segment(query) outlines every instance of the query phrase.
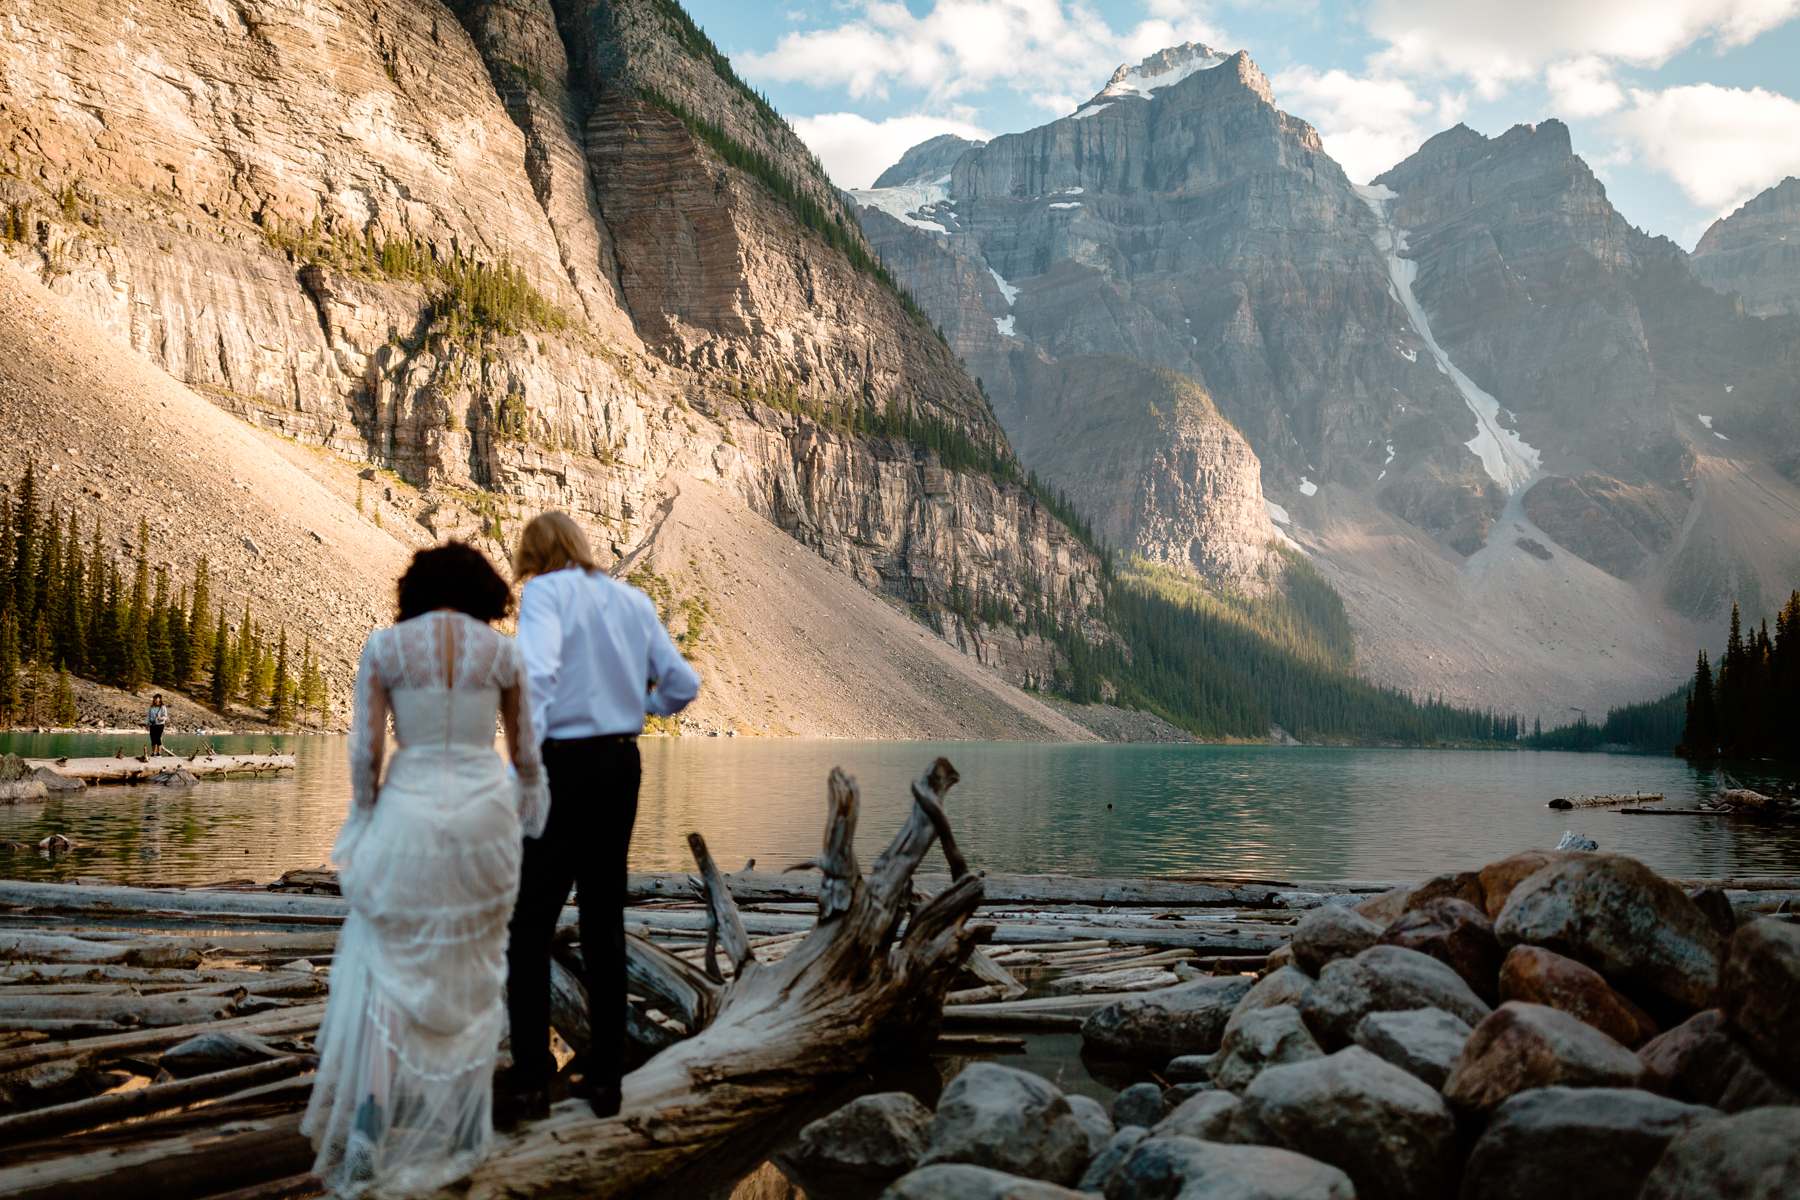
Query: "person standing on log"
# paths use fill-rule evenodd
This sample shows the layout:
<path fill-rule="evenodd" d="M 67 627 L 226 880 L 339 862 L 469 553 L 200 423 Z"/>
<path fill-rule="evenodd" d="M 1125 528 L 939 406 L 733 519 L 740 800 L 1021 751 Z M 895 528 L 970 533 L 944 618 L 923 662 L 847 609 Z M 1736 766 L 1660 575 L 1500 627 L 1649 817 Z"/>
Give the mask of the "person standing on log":
<path fill-rule="evenodd" d="M 155 756 L 163 754 L 162 739 L 169 717 L 169 713 L 163 694 L 159 692 L 153 695 L 152 702 L 147 712 L 146 721 L 150 745 L 150 755 Z"/>
<path fill-rule="evenodd" d="M 552 802 L 543 836 L 525 839 L 522 887 L 510 929 L 508 990 L 513 1072 L 500 1111 L 514 1121 L 546 1114 L 553 1067 L 549 1049 L 549 957 L 558 915 L 576 884 L 592 1043 L 571 1087 L 603 1118 L 618 1113 L 623 1070 L 626 976 L 623 918 L 628 850 L 637 810 L 641 768 L 637 742 L 646 714 L 673 717 L 696 698 L 701 680 L 677 649 L 646 594 L 601 572 L 581 528 L 565 513 L 548 511 L 527 523 L 517 548 L 513 574 L 522 584 L 518 639 L 525 665 L 533 728 L 540 731 Z"/>
<path fill-rule="evenodd" d="M 519 888 L 522 837 L 542 832 L 549 800 L 525 694 L 524 668 L 516 643 L 490 627 L 512 607 L 509 587 L 478 549 L 455 542 L 418 552 L 398 584 L 398 621 L 367 639 L 357 670 L 349 751 L 352 805 L 332 852 L 349 910 L 333 959 L 328 1003 L 318 1036 L 319 1066 L 301 1128 L 317 1149 L 314 1173 L 338 1196 L 357 1196 L 371 1187 L 403 1195 L 440 1189 L 466 1174 L 488 1151 L 492 1137 L 492 1080 L 504 1028 L 507 930 Z M 390 714 L 397 749 L 383 774 Z M 505 731 L 507 756 L 495 752 L 496 718 Z"/>

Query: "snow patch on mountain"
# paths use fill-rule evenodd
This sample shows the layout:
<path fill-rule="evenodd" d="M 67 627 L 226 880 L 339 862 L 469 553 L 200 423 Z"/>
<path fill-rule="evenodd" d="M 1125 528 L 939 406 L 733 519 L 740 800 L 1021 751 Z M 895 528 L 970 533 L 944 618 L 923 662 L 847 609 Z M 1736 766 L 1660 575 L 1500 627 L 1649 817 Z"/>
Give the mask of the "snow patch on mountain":
<path fill-rule="evenodd" d="M 851 189 L 848 193 L 857 204 L 877 209 L 909 226 L 934 233 L 949 233 L 947 226 L 929 218 L 932 211 L 949 204 L 948 187 L 951 176 L 947 174 L 930 182 L 869 189 Z"/>
<path fill-rule="evenodd" d="M 1073 209 L 1082 207 L 1081 202 L 1059 202 L 1049 204 L 1047 208 L 1054 209 Z"/>
<path fill-rule="evenodd" d="M 1292 519 L 1287 510 L 1276 502 L 1265 497 L 1265 506 L 1271 520 L 1280 525 L 1292 525 Z"/>
<path fill-rule="evenodd" d="M 1100 95 L 1111 97 L 1137 97 L 1151 100 L 1155 91 L 1174 86 L 1194 74 L 1223 65 L 1230 58 L 1195 42 L 1159 52 L 1133 67 L 1120 66 Z"/>
<path fill-rule="evenodd" d="M 1713 428 L 1713 417 L 1708 414 L 1697 414 L 1698 419 L 1704 427 L 1710 430 Z"/>
<path fill-rule="evenodd" d="M 988 268 L 990 274 L 1004 298 L 1009 308 L 1013 305 L 1020 291 L 1018 287 L 1012 285 L 995 270 L 991 266 Z"/>
<path fill-rule="evenodd" d="M 1303 475 L 1299 484 L 1299 489 L 1304 496 L 1311 497 L 1315 495 L 1318 491 L 1318 485 Z"/>
<path fill-rule="evenodd" d="M 1075 112 L 1071 117 L 1076 120 L 1081 120 L 1093 116 L 1111 106 L 1111 102 L 1090 103 Z"/>
<path fill-rule="evenodd" d="M 1451 379 L 1477 420 L 1477 433 L 1465 444 L 1480 460 L 1486 473 L 1511 494 L 1519 494 L 1535 480 L 1541 465 L 1540 453 L 1500 422 L 1500 404 L 1454 364 L 1433 335 L 1428 317 L 1414 292 L 1418 263 L 1401 256 L 1407 245 L 1407 235 L 1394 224 L 1388 204 L 1397 194 L 1382 184 L 1355 186 L 1354 190 L 1377 219 L 1376 244 L 1386 259 L 1390 281 L 1396 296 L 1408 314 L 1415 331 L 1430 352 L 1439 370 Z"/>
<path fill-rule="evenodd" d="M 1010 314 L 1004 318 L 994 318 L 994 322 L 997 332 L 1004 336 L 1015 336 L 1015 316 Z"/>

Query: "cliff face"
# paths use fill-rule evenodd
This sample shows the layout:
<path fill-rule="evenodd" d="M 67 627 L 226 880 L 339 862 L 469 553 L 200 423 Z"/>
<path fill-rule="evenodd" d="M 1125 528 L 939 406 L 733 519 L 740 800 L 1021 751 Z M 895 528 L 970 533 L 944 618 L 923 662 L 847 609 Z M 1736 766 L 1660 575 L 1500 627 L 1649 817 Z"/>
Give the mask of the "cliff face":
<path fill-rule="evenodd" d="M 1029 595 L 1063 596 L 1076 617 L 1099 595 L 1095 558 L 1018 487 L 939 471 L 932 456 L 898 439 L 826 433 L 820 425 L 867 427 L 852 415 L 900 410 L 984 444 L 1005 444 L 985 401 L 930 329 L 875 272 L 855 223 L 791 130 L 743 88 L 678 7 L 666 0 L 320 3 L 300 9 L 272 0 L 205 7 L 154 0 L 133 6 L 128 24 L 83 4 L 36 5 L 9 18 L 0 87 L 0 249 L 177 380 L 251 421 L 393 470 L 432 497 L 433 528 L 486 527 L 492 491 L 509 507 L 567 506 L 602 533 L 598 543 L 621 555 L 653 532 L 671 470 L 729 482 L 759 510 L 878 589 L 941 623 L 954 579 L 979 570 L 1021 612 Z M 990 656 L 1022 680 L 1029 653 Z"/>
<path fill-rule="evenodd" d="M 1713 223 L 1699 241 L 1690 259 L 1696 275 L 1714 290 L 1740 295 L 1746 312 L 1754 316 L 1800 315 L 1800 178 L 1789 177 L 1745 203 L 1728 216 Z"/>

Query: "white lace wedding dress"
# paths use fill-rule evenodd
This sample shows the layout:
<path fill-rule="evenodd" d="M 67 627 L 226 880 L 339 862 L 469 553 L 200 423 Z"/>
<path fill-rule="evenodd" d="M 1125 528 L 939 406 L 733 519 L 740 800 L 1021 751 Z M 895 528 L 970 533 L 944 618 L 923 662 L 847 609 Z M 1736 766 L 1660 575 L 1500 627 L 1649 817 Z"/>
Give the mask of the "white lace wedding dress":
<path fill-rule="evenodd" d="M 467 1173 L 485 1152 L 491 1137 L 491 1078 L 504 1027 L 507 929 L 519 883 L 522 835 L 541 834 L 549 799 L 528 714 L 521 658 L 513 640 L 460 613 L 435 612 L 374 632 L 364 647 L 358 671 L 351 738 L 352 807 L 332 852 L 350 908 L 332 964 L 328 1005 L 317 1043 L 321 1060 L 302 1128 L 318 1149 L 315 1172 L 338 1195 L 354 1196 L 374 1182 L 399 1192 L 442 1186 Z M 516 772 L 496 750 L 496 716 L 502 716 Z M 381 779 L 389 712 L 398 748 Z"/>

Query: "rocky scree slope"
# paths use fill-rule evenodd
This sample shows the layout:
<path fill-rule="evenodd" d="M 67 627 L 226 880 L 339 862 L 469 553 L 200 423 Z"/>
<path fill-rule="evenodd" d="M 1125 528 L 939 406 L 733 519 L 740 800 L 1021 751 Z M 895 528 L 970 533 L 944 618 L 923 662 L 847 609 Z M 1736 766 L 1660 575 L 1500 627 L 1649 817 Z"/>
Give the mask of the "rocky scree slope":
<path fill-rule="evenodd" d="M 956 637 L 965 622 L 946 608 L 953 579 L 978 576 L 1020 618 L 1034 603 L 1078 623 L 1099 600 L 1098 560 L 1004 470 L 1011 453 L 974 383 L 880 273 L 850 216 L 789 128 L 742 85 L 678 6 L 667 1 L 319 4 L 304 12 L 260 0 L 202 8 L 155 0 L 135 6 L 129 28 L 77 4 L 41 4 L 7 14 L 0 88 L 0 249 L 107 332 L 201 395 L 255 424 L 387 469 L 424 494 L 420 513 L 474 516 L 499 546 L 514 515 L 552 504 L 577 512 L 612 557 L 654 535 L 672 469 L 719 482 L 865 585 L 914 608 Z M 1056 656 L 1040 639 L 999 629 L 985 658 L 1017 681 L 1048 676 Z M 923 430 L 989 468 L 951 471 L 918 445 Z M 388 571 L 373 564 L 353 595 L 385 590 Z"/>

